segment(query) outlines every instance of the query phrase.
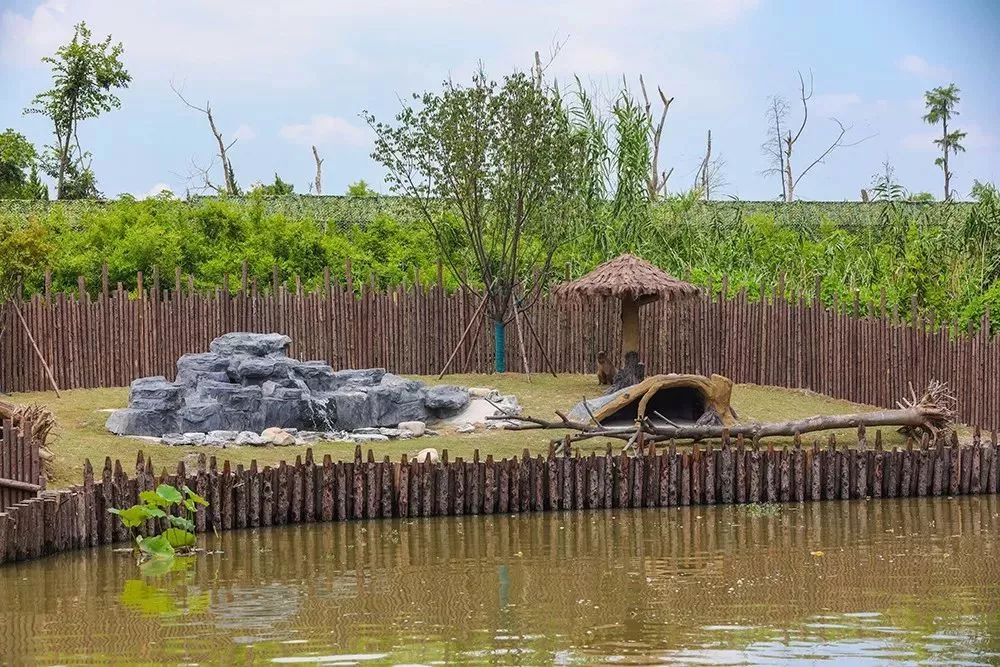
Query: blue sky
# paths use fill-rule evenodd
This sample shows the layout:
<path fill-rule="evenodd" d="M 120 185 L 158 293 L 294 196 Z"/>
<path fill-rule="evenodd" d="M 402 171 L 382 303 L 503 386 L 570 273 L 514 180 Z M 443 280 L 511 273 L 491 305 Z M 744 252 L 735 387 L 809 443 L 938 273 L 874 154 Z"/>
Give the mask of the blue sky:
<path fill-rule="evenodd" d="M 957 127 L 968 131 L 967 152 L 954 160 L 954 188 L 967 194 L 975 178 L 1000 183 L 1000 1 L 958 0 L 948 3 L 913 0 L 826 1 L 704 0 L 522 2 L 518 1 L 274 0 L 131 0 L 0 0 L 0 128 L 12 126 L 40 145 L 49 140 L 49 128 L 40 116 L 23 117 L 21 110 L 47 84 L 48 72 L 38 61 L 71 36 L 73 23 L 85 19 L 98 38 L 109 33 L 122 42 L 134 85 L 122 93 L 123 109 L 81 125 L 81 141 L 92 153 L 100 188 L 109 197 L 125 191 L 141 196 L 164 185 L 183 195 L 194 164 L 209 165 L 213 141 L 203 117 L 180 104 L 169 87 L 172 81 L 194 102 L 210 101 L 224 135 L 239 138 L 231 156 L 241 185 L 272 180 L 275 171 L 305 192 L 314 172 L 309 145 L 316 143 L 324 159 L 324 192 L 339 193 L 360 177 L 382 190 L 382 169 L 370 159 L 371 137 L 359 115 L 364 108 L 388 119 L 410 93 L 437 88 L 444 77 L 467 79 L 480 59 L 494 76 L 529 66 L 535 49 L 547 54 L 555 43 L 564 43 L 547 74 L 563 82 L 577 74 L 600 95 L 608 95 L 623 75 L 636 84 L 639 73 L 673 97 L 662 144 L 663 164 L 674 169 L 670 189 L 688 189 L 703 155 L 705 131 L 712 129 L 714 154 L 724 158 L 722 193 L 749 199 L 770 199 L 780 193 L 780 182 L 764 176 L 765 109 L 770 94 L 790 97 L 796 118 L 797 70 L 812 71 L 816 82 L 810 122 L 795 159 L 808 164 L 836 134 L 831 115 L 852 126 L 852 138 L 873 137 L 836 153 L 802 180 L 797 191 L 801 199 L 854 200 L 888 158 L 907 188 L 941 195 L 941 174 L 934 164 L 933 128 L 921 123 L 924 90 L 955 81 L 963 91 Z"/>

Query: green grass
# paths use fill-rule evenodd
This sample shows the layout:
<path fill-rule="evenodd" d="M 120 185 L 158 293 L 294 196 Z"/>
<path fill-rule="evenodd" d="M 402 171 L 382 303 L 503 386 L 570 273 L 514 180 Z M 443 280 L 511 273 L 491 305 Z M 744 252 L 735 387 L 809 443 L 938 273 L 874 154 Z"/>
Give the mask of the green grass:
<path fill-rule="evenodd" d="M 250 447 L 215 448 L 166 446 L 112 435 L 103 428 L 109 413 L 100 410 L 123 407 L 127 404 L 127 388 L 65 390 L 61 399 L 51 392 L 20 393 L 11 397 L 14 402 L 44 404 L 55 414 L 57 425 L 48 445 L 54 455 L 52 489 L 81 481 L 83 461 L 88 458 L 100 469 L 106 456 L 120 460 L 128 470 L 140 450 L 151 457 L 157 467 L 174 467 L 181 458 L 191 463 L 201 452 L 247 465 L 254 458 L 262 465 L 272 464 L 304 454 L 306 446 L 274 448 Z M 517 395 L 526 413 L 549 418 L 557 410 L 567 410 L 584 397 L 593 397 L 601 393 L 592 375 L 533 375 L 530 382 L 521 374 L 496 375 L 453 375 L 441 382 L 467 386 L 486 386 Z M 482 430 L 468 434 L 459 434 L 447 429 L 439 429 L 439 435 L 414 440 L 379 443 L 372 447 L 378 457 L 388 454 L 395 460 L 403 453 L 413 454 L 425 447 L 447 449 L 451 457 L 471 457 L 477 447 L 483 457 L 490 453 L 497 459 L 519 455 L 527 447 L 533 454 L 547 452 L 549 438 L 560 437 L 561 431 L 508 431 Z M 736 385 L 731 403 L 743 421 L 779 421 L 821 414 L 838 414 L 876 409 L 803 391 L 751 385 Z M 328 453 L 336 459 L 353 457 L 354 445 L 350 443 L 318 443 L 313 446 L 314 455 L 319 458 Z M 608 442 L 596 439 L 580 443 L 582 452 L 603 451 Z M 852 431 L 835 431 L 839 442 L 854 443 L 857 435 Z M 901 437 L 892 429 L 883 433 L 888 444 L 901 442 Z M 773 442 L 786 443 L 789 438 L 775 438 Z M 428 383 L 438 383 L 437 379 L 422 377 Z"/>

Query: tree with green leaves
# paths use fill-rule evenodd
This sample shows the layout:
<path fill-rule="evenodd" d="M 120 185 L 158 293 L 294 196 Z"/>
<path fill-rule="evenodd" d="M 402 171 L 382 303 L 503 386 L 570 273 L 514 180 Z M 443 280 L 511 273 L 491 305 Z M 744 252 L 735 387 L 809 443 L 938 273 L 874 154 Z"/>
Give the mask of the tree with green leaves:
<path fill-rule="evenodd" d="M 273 184 L 267 185 L 260 184 L 253 188 L 253 192 L 268 196 L 284 196 L 294 194 L 294 187 L 291 183 L 283 181 L 277 173 L 275 173 L 275 180 Z"/>
<path fill-rule="evenodd" d="M 69 43 L 58 48 L 55 55 L 42 58 L 52 69 L 52 88 L 36 95 L 29 107 L 25 109 L 25 114 L 39 114 L 52 120 L 55 144 L 48 146 L 42 160 L 46 170 L 56 181 L 57 198 L 62 199 L 87 197 L 99 195 L 90 162 L 91 154 L 82 148 L 78 130 L 80 122 L 120 107 L 120 100 L 115 93 L 117 89 L 126 88 L 132 79 L 121 59 L 124 50 L 121 43 L 113 44 L 110 35 L 100 42 L 91 41 L 91 30 L 82 22 L 75 26 L 73 38 Z"/>
<path fill-rule="evenodd" d="M 944 201 L 948 201 L 952 198 L 951 183 L 952 173 L 949 168 L 949 153 L 955 154 L 966 151 L 961 143 L 968 133 L 953 129 L 949 132 L 949 121 L 951 117 L 959 115 L 957 108 L 960 99 L 959 95 L 960 89 L 952 82 L 949 86 L 935 88 L 925 93 L 925 105 L 927 112 L 923 117 L 924 121 L 932 125 L 942 124 L 942 137 L 933 141 L 942 150 L 942 156 L 935 160 L 935 164 L 942 169 L 944 176 Z"/>
<path fill-rule="evenodd" d="M 40 181 L 38 174 L 38 156 L 34 145 L 21 134 L 8 127 L 0 136 L 0 199 L 48 199 L 47 187 Z"/>
<path fill-rule="evenodd" d="M 445 81 L 441 92 L 414 95 L 415 105 L 403 107 L 392 123 L 378 122 L 369 112 L 364 114 L 376 137 L 373 158 L 385 167 L 390 190 L 410 198 L 434 234 L 443 257 L 465 289 L 482 298 L 487 316 L 494 322 L 497 372 L 506 369 L 504 349 L 505 326 L 512 318 L 519 327 L 518 313 L 537 298 L 549 275 L 554 253 L 566 240 L 580 213 L 585 147 L 579 133 L 574 132 L 558 94 L 527 73 L 516 72 L 497 82 L 489 79 L 481 68 L 468 86 Z M 466 277 L 460 267 L 470 265 L 478 275 Z M 451 239 L 457 227 L 464 241 L 458 245 Z M 457 216 L 460 225 L 448 224 Z"/>

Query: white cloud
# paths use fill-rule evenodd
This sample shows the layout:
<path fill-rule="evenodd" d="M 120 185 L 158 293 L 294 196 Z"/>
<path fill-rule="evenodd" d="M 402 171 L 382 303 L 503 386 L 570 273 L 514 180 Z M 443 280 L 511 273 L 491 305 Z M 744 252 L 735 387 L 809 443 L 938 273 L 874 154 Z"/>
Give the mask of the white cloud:
<path fill-rule="evenodd" d="M 254 129 L 245 123 L 238 126 L 231 136 L 233 140 L 249 141 L 255 138 L 257 135 Z"/>
<path fill-rule="evenodd" d="M 813 99 L 813 108 L 819 114 L 824 116 L 837 115 L 856 108 L 862 105 L 862 98 L 856 93 L 829 93 L 827 94 L 818 94 Z"/>
<path fill-rule="evenodd" d="M 166 191 L 173 195 L 173 190 L 171 186 L 165 183 L 161 182 L 154 185 L 140 197 L 144 199 L 149 198 L 153 198 L 158 196 L 165 191 Z"/>
<path fill-rule="evenodd" d="M 287 125 L 280 128 L 279 135 L 286 140 L 296 144 L 311 145 L 336 144 L 350 146 L 364 146 L 370 144 L 370 134 L 367 129 L 352 124 L 341 117 L 326 115 L 316 115 L 311 117 L 308 123 Z"/>
<path fill-rule="evenodd" d="M 637 39 L 654 38 L 663 48 L 690 55 L 690 47 L 680 43 L 679 36 L 730 24 L 756 9 L 760 0 L 625 0 L 612 10 L 605 0 L 561 0 L 549 3 L 495 0 L 367 0 L 363 2 L 330 2 L 326 0 L 298 0 L 290 4 L 261 0 L 177 0 L 167 3 L 154 0 L 134 0 L 124 5 L 116 0 L 44 0 L 33 10 L 0 9 L 0 61 L 33 66 L 67 40 L 75 23 L 85 18 L 98 39 L 109 33 L 125 44 L 125 60 L 138 85 L 153 79 L 213 82 L 256 82 L 271 88 L 305 86 L 331 80 L 338 66 L 382 72 L 398 72 L 403 51 L 406 68 L 434 62 L 436 51 L 426 49 L 428 44 L 450 41 L 454 35 L 477 35 L 464 50 L 452 55 L 444 68 L 436 61 L 435 76 L 441 75 L 457 62 L 482 58 L 489 62 L 502 55 L 489 47 L 497 42 L 525 42 L 519 61 L 526 66 L 534 49 L 546 51 L 554 37 L 571 37 L 568 59 L 572 56 L 586 76 L 622 67 L 618 52 L 630 54 Z M 398 47 L 387 47 L 387 35 Z"/>
<path fill-rule="evenodd" d="M 923 78 L 930 79 L 949 79 L 952 75 L 949 69 L 942 66 L 933 65 L 929 63 L 923 58 L 917 55 L 910 54 L 902 57 L 898 62 L 898 66 L 901 71 Z"/>

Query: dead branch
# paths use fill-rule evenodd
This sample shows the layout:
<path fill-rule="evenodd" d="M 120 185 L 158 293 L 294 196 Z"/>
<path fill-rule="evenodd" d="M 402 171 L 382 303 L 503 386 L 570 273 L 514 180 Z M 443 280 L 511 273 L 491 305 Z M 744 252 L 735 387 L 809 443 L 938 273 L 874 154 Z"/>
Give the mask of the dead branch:
<path fill-rule="evenodd" d="M 668 180 L 673 171 L 673 167 L 667 171 L 660 171 L 658 166 L 661 140 L 666 117 L 670 106 L 674 100 L 673 96 L 668 99 L 660 87 L 656 88 L 663 106 L 657 123 L 653 125 L 652 105 L 642 75 L 639 78 L 641 90 L 643 95 L 645 112 L 650 124 L 652 151 L 650 171 L 647 181 L 648 196 L 651 201 L 656 200 L 664 191 Z"/>
<path fill-rule="evenodd" d="M 178 98 L 188 107 L 205 115 L 208 121 L 210 129 L 215 139 L 223 170 L 225 194 L 234 195 L 239 193 L 232 164 L 228 152 L 239 139 L 234 139 L 226 145 L 221 132 L 217 126 L 211 109 L 210 102 L 206 102 L 204 108 L 190 103 L 171 81 L 170 87 Z M 205 178 L 206 186 L 219 190 L 219 188 L 211 185 L 206 174 Z"/>
<path fill-rule="evenodd" d="M 670 440 L 687 440 L 696 441 L 719 438 L 725 434 L 755 438 L 798 435 L 820 431 L 864 427 L 898 427 L 901 431 L 914 435 L 927 434 L 932 438 L 951 429 L 955 419 L 955 400 L 943 382 L 933 380 L 919 399 L 911 388 L 911 397 L 900 401 L 898 409 L 838 415 L 821 415 L 783 422 L 739 424 L 728 427 L 717 423 L 677 425 L 665 419 L 667 425 L 655 425 L 645 418 L 632 425 L 606 426 L 575 421 L 557 411 L 558 421 L 541 419 L 530 416 L 500 415 L 487 419 L 503 419 L 512 423 L 507 428 L 513 430 L 551 429 L 578 431 L 568 436 L 568 443 L 600 437 L 625 440 L 628 444 L 641 437 L 647 442 L 660 442 Z"/>
<path fill-rule="evenodd" d="M 312 145 L 312 153 L 314 158 L 316 170 L 315 168 L 314 190 L 316 195 L 322 195 L 322 166 L 323 160 L 319 157 L 317 149 L 315 145 Z"/>

